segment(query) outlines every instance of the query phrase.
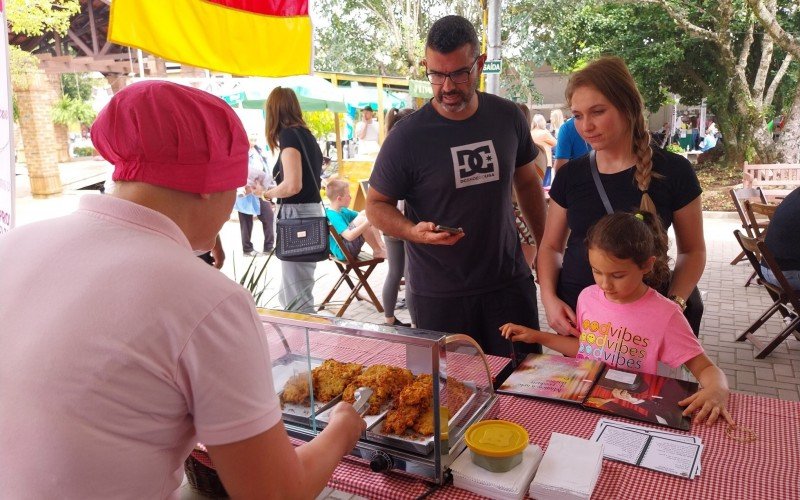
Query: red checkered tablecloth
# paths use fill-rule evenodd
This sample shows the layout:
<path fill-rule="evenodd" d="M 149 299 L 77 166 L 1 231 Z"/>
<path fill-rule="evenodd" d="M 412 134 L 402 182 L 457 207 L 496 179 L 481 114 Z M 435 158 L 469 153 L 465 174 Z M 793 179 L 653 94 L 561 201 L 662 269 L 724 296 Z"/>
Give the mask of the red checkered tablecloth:
<path fill-rule="evenodd" d="M 732 440 L 725 435 L 725 425 L 694 425 L 690 432 L 700 437 L 704 445 L 701 476 L 690 480 L 604 459 L 601 475 L 592 498 L 600 500 L 685 499 L 750 500 L 799 499 L 800 495 L 800 403 L 733 393 L 730 399 L 730 409 L 736 422 L 754 431 L 759 439 L 753 443 L 742 443 Z M 601 415 L 566 404 L 501 395 L 487 418 L 501 418 L 519 423 L 528 430 L 531 441 L 546 450 L 552 431 L 586 438 L 590 437 Z M 429 487 L 424 481 L 397 474 L 378 474 L 371 472 L 367 465 L 347 458 L 337 468 L 327 486 L 369 498 L 382 499 L 398 499 L 415 498 L 427 492 Z M 435 491 L 429 498 L 464 499 L 482 498 L 449 485 Z"/>

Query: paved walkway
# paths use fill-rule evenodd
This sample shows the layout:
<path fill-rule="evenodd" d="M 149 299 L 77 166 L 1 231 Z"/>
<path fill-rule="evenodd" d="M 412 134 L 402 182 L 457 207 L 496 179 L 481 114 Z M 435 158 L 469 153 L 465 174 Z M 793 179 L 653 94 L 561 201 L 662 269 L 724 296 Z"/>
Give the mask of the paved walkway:
<path fill-rule="evenodd" d="M 758 286 L 743 287 L 751 269 L 746 261 L 734 266 L 728 264 L 738 252 L 738 246 L 732 234 L 739 221 L 728 214 L 705 213 L 704 218 L 706 243 L 708 248 L 708 263 L 699 287 L 705 292 L 705 312 L 701 332 L 701 340 L 709 355 L 727 374 L 732 388 L 745 393 L 771 396 L 787 400 L 800 401 L 800 342 L 792 336 L 765 360 L 755 360 L 753 346 L 746 342 L 735 342 L 736 336 L 759 316 L 771 303 L 767 294 Z M 80 197 L 90 191 L 70 191 L 55 198 L 35 200 L 17 190 L 20 195 L 17 201 L 17 225 L 66 214 L 74 210 Z M 242 256 L 238 224 L 233 218 L 223 228 L 221 233 L 227 257 L 223 272 L 232 277 L 241 276 L 252 258 Z M 280 263 L 275 259 L 269 259 L 262 305 L 269 307 L 278 307 L 277 293 L 280 282 Z M 339 274 L 332 262 L 320 262 L 317 267 L 314 295 L 317 302 L 321 301 Z M 368 322 L 383 322 L 383 317 L 367 302 L 352 303 L 344 316 L 348 318 Z M 386 264 L 378 266 L 369 281 L 379 295 L 386 271 Z M 758 333 L 763 336 L 772 336 L 781 330 L 781 319 L 773 318 Z M 258 250 L 263 239 L 257 226 L 254 230 L 253 242 Z M 396 314 L 403 322 L 410 319 L 407 310 L 401 310 Z M 255 257 L 257 266 L 267 261 L 267 257 Z M 540 324 L 546 325 L 544 315 L 540 313 Z M 339 297 L 346 295 L 342 289 Z"/>

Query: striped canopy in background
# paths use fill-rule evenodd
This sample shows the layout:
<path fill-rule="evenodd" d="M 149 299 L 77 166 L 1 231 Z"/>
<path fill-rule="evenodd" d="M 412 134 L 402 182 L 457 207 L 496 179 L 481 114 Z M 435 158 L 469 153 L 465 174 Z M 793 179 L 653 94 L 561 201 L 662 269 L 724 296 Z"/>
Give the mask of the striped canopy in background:
<path fill-rule="evenodd" d="M 311 73 L 312 49 L 312 28 L 308 10 L 308 0 L 114 0 L 111 4 L 109 40 L 119 44 L 134 47 L 171 61 L 231 74 L 276 77 Z"/>

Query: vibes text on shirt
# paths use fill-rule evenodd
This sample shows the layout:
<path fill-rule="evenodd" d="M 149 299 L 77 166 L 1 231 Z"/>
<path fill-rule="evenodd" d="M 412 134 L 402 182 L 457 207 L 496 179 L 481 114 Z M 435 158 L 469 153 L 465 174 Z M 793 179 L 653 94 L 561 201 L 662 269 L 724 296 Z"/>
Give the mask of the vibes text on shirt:
<path fill-rule="evenodd" d="M 647 358 L 648 338 L 630 331 L 624 326 L 615 328 L 611 322 L 601 323 L 586 318 L 581 322 L 580 346 L 576 357 L 599 360 L 614 367 L 642 370 L 642 361 Z"/>

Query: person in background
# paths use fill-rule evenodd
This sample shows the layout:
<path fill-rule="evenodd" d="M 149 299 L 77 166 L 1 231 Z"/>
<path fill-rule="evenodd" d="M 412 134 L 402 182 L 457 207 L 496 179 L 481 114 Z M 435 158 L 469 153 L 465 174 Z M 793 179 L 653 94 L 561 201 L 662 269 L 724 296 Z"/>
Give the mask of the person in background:
<path fill-rule="evenodd" d="M 576 129 L 574 118 L 570 118 L 560 127 L 556 145 L 553 154 L 553 166 L 554 174 L 557 175 L 559 169 L 569 161 L 586 155 L 592 148 L 589 142 L 579 135 Z"/>
<path fill-rule="evenodd" d="M 487 353 L 512 357 L 512 344 L 496 335 L 497 328 L 512 315 L 519 322 L 535 328 L 538 323 L 535 283 L 518 243 L 510 192 L 515 188 L 523 215 L 537 238 L 543 230 L 545 209 L 544 194 L 533 163 L 537 153 L 524 117 L 512 101 L 476 91 L 486 56 L 480 53 L 478 37 L 473 25 L 463 17 L 451 15 L 435 21 L 428 34 L 423 64 L 434 95 L 430 102 L 397 124 L 381 148 L 372 173 L 367 200 L 367 216 L 382 232 L 406 241 L 409 280 L 406 293 L 412 295 L 412 319 L 416 327 L 449 333 L 469 333 Z M 405 200 L 405 215 L 396 209 L 398 200 Z"/>
<path fill-rule="evenodd" d="M 247 256 L 257 256 L 251 241 L 254 215 L 261 223 L 264 236 L 263 253 L 268 255 L 274 248 L 274 215 L 271 201 L 262 198 L 265 188 L 275 185 L 271 177 L 267 176 L 266 169 L 267 165 L 265 160 L 258 150 L 256 144 L 257 137 L 250 134 L 249 139 L 250 147 L 248 155 L 248 177 L 247 184 L 238 190 L 235 208 L 238 213 L 243 252 Z"/>
<path fill-rule="evenodd" d="M 406 261 L 405 244 L 403 240 L 384 234 L 383 238 L 387 251 L 387 258 L 388 268 L 382 290 L 382 299 L 384 310 L 385 323 L 389 325 L 409 326 L 411 325 L 398 320 L 395 315 L 395 310 L 399 304 L 397 300 L 400 284 L 405 274 Z M 392 108 L 387 112 L 386 121 L 386 132 L 387 136 L 398 122 L 415 111 L 409 108 L 398 109 Z M 404 200 L 398 200 L 397 210 L 404 214 Z M 412 306 L 406 298 L 406 307 L 410 310 Z"/>
<path fill-rule="evenodd" d="M 770 220 L 768 229 L 765 239 L 765 244 L 773 254 L 778 265 L 792 287 L 800 292 L 800 188 L 796 188 L 778 205 L 773 216 Z M 774 275 L 767 266 L 762 265 L 762 269 L 767 280 L 774 284 L 778 285 Z"/>
<path fill-rule="evenodd" d="M 559 131 L 564 122 L 564 118 L 563 113 L 561 109 L 552 109 L 550 115 L 550 122 L 553 136 L 558 140 Z"/>
<path fill-rule="evenodd" d="M 356 126 L 355 134 L 358 141 L 358 154 L 367 154 L 379 151 L 379 125 L 374 116 L 374 110 L 369 104 L 362 109 L 362 118 Z"/>
<path fill-rule="evenodd" d="M 535 267 L 536 249 L 536 239 L 525 221 L 517 200 L 516 191 L 512 189 L 512 202 L 519 241 L 522 249 L 525 261 L 532 269 Z M 538 152 L 534 160 L 534 166 L 541 180 L 543 179 L 546 171 L 546 156 L 543 150 L 540 146 L 535 144 Z M 518 107 L 522 111 L 529 128 L 532 126 L 532 116 L 530 110 L 526 104 L 518 103 Z"/>
<path fill-rule="evenodd" d="M 720 417 L 731 425 L 733 421 L 726 407 L 729 393 L 726 376 L 707 356 L 679 307 L 654 289 L 669 281 L 668 239 L 657 215 L 644 211 L 633 213 L 619 212 L 603 217 L 588 232 L 586 244 L 595 284 L 584 289 L 578 298 L 576 317 L 577 330 L 566 336 L 543 332 L 511 323 L 503 325 L 500 330 L 503 337 L 516 341 L 537 343 L 571 357 L 601 361 L 612 367 L 637 372 L 656 374 L 658 361 L 677 367 L 685 364 L 702 386 L 698 392 L 677 403 L 686 408 L 682 414 L 690 415 L 699 409 L 696 421 L 712 424 Z"/>
<path fill-rule="evenodd" d="M 326 195 L 330 201 L 330 208 L 325 208 L 327 219 L 341 236 L 344 244 L 351 255 L 358 257 L 365 242 L 373 249 L 373 258 L 386 258 L 386 249 L 382 243 L 380 232 L 372 226 L 363 212 L 359 213 L 349 209 L 351 198 L 348 182 L 338 179 L 330 179 L 326 186 Z M 345 260 L 345 257 L 332 235 L 330 235 L 330 251 L 338 260 Z"/>
<path fill-rule="evenodd" d="M 323 159 L 318 143 L 304 121 L 297 96 L 292 89 L 277 87 L 269 95 L 266 104 L 266 138 L 270 149 L 274 151 L 280 147 L 280 154 L 273 171 L 273 177 L 279 184 L 264 191 L 264 198 L 268 199 L 279 198 L 278 218 L 299 218 L 311 216 L 325 216 L 321 205 L 320 182 Z M 287 310 L 309 313 L 315 312 L 313 295 L 314 277 L 317 262 L 299 262 L 281 261 L 281 289 L 279 293 L 279 302 Z"/>
<path fill-rule="evenodd" d="M 3 451 L 0 455 L 4 498 L 178 498 L 183 477 L 183 462 L 197 442 L 204 443 L 226 490 L 233 499 L 263 494 L 283 498 L 314 498 L 323 488 L 342 456 L 352 449 L 366 425 L 349 404 L 339 403 L 328 426 L 312 441 L 295 449 L 281 421 L 281 407 L 273 385 L 269 347 L 251 295 L 242 287 L 195 257 L 194 252 L 209 250 L 232 210 L 237 188 L 246 183 L 248 142 L 240 120 L 226 102 L 198 89 L 162 81 L 136 82 L 115 94 L 92 125 L 92 140 L 97 151 L 115 167 L 116 190 L 110 195 L 84 195 L 71 215 L 19 227 L 0 238 L 0 342 L 8 362 L 0 363 L 0 425 Z"/>
<path fill-rule="evenodd" d="M 652 147 L 644 119 L 642 98 L 624 62 L 617 57 L 604 57 L 592 62 L 571 76 L 566 92 L 578 131 L 594 148 L 599 181 L 613 211 L 628 211 L 639 208 L 658 214 L 666 231 L 674 223 L 677 253 L 672 279 L 657 291 L 681 305 L 694 332 L 698 335 L 703 308 L 697 285 L 705 266 L 706 255 L 701 207 L 701 188 L 691 164 L 682 156 Z M 594 181 L 589 154 L 565 164 L 562 169 L 567 175 L 556 175 L 551 189 L 545 234 L 539 249 L 537 265 L 542 300 L 550 326 L 564 336 L 575 331 L 575 308 L 580 292 L 594 282 L 584 242 L 588 229 L 607 213 L 599 190 Z"/>
<path fill-rule="evenodd" d="M 552 149 L 557 143 L 556 139 L 546 128 L 547 125 L 544 116 L 540 114 L 533 115 L 531 132 L 534 143 L 546 153 L 546 167 L 543 177 L 543 187 L 550 187 L 552 175 Z"/>

